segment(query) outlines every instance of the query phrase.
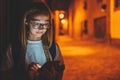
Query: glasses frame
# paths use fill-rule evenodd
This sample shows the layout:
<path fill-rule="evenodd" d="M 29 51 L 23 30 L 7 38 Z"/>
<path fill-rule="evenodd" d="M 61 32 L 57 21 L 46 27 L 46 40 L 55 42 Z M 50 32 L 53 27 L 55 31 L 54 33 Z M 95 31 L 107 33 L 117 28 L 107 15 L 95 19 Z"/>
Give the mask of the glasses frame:
<path fill-rule="evenodd" d="M 50 23 L 41 23 L 34 21 L 30 21 L 30 27 L 31 25 L 33 29 L 49 29 L 50 27 Z"/>

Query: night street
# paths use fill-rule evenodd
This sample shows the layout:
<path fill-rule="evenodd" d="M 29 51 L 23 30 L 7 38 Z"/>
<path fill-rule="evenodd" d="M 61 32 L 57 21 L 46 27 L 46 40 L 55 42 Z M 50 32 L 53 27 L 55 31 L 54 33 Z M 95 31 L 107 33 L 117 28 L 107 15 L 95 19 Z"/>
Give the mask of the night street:
<path fill-rule="evenodd" d="M 120 49 L 114 46 L 108 46 L 108 44 L 100 42 L 93 40 L 72 40 L 70 37 L 66 36 L 60 36 L 58 42 L 59 44 L 63 55 L 66 67 L 63 78 L 63 80 L 120 80 Z"/>
<path fill-rule="evenodd" d="M 55 60 L 63 62 L 61 54 L 54 55 L 54 50 L 56 53 L 60 53 L 58 48 L 55 49 L 55 45 L 52 42 L 56 41 L 58 44 L 63 57 L 65 65 L 65 68 L 62 80 L 120 80 L 120 0 L 0 0 L 0 80 L 13 80 L 16 76 L 18 74 L 20 78 L 24 78 L 29 77 L 33 78 L 36 77 L 37 71 L 48 60 L 50 55 Z M 59 78 L 57 74 L 57 80 L 61 80 L 61 74 Z M 53 73 L 56 79 L 55 71 Z M 33 64 L 31 63 L 36 63 L 41 65 Z M 51 74 L 46 76 L 51 77 Z M 32 71 L 33 67 L 36 68 Z M 47 74 L 42 74 L 45 76 Z M 60 66 L 60 70 L 62 69 Z M 35 74 L 33 73 L 31 72 L 35 72 Z M 29 66 L 30 63 L 30 68 Z M 11 73 L 16 73 L 14 74 Z"/>

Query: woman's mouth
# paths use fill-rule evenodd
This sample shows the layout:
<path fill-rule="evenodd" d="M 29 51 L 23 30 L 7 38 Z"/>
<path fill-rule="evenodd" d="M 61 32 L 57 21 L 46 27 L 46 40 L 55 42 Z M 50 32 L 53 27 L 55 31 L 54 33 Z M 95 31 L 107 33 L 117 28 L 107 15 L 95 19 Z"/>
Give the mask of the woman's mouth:
<path fill-rule="evenodd" d="M 38 34 L 44 33 L 42 31 L 40 32 L 35 32 Z"/>

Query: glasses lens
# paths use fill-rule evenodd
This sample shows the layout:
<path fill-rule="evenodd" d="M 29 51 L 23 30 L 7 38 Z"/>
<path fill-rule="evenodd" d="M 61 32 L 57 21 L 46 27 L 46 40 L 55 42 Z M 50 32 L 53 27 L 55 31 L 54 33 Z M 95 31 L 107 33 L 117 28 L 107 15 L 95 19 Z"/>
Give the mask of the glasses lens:
<path fill-rule="evenodd" d="M 50 25 L 49 23 L 41 24 L 43 23 L 34 22 L 29 23 L 31 24 L 31 26 L 35 29 L 39 29 L 37 28 L 42 29 L 49 29 Z"/>

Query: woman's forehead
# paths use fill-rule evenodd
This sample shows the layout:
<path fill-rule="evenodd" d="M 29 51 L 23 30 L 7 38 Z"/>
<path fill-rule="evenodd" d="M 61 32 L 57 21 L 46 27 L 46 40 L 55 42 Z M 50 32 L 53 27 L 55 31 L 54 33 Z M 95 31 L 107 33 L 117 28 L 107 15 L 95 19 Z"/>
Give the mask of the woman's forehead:
<path fill-rule="evenodd" d="M 32 19 L 32 22 L 43 23 L 49 23 L 49 21 L 47 20 L 37 20 L 33 21 Z"/>
<path fill-rule="evenodd" d="M 32 21 L 44 23 L 45 22 L 50 22 L 50 17 L 46 15 L 36 15 L 38 16 L 34 16 L 32 19 Z"/>
<path fill-rule="evenodd" d="M 32 21 L 36 21 L 49 22 L 50 20 L 50 19 L 49 15 L 37 15 L 33 17 L 32 20 Z"/>

